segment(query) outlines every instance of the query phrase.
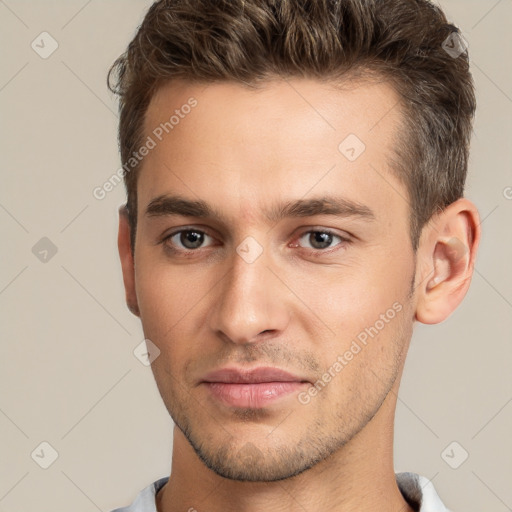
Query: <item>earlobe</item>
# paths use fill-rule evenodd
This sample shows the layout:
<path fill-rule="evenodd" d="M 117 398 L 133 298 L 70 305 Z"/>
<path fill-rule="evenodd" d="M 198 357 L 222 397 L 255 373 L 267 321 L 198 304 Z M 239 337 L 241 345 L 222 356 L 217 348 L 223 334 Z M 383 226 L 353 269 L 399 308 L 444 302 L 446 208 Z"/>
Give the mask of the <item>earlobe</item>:
<path fill-rule="evenodd" d="M 118 247 L 122 270 L 127 305 L 130 311 L 136 316 L 140 316 L 135 287 L 135 271 L 130 238 L 130 225 L 126 205 L 119 207 L 119 220 L 118 243 Z"/>
<path fill-rule="evenodd" d="M 416 320 L 426 324 L 435 324 L 443 321 L 456 309 L 463 299 L 469 287 L 473 272 L 480 235 L 480 225 L 478 212 L 476 208 L 469 200 L 462 198 L 449 205 L 444 211 L 438 214 L 424 229 L 418 250 L 420 264 L 423 270 L 419 272 L 422 280 L 418 286 L 417 297 Z"/>

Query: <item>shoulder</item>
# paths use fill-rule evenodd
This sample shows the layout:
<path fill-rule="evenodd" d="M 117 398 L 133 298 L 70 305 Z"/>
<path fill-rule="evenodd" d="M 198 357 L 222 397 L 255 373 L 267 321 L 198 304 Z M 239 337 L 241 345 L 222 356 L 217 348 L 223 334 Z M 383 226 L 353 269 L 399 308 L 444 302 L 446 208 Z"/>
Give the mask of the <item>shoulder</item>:
<path fill-rule="evenodd" d="M 164 477 L 152 483 L 140 491 L 131 505 L 113 510 L 110 512 L 157 512 L 156 508 L 155 499 L 157 493 L 168 481 L 169 477 Z"/>
<path fill-rule="evenodd" d="M 431 481 L 425 477 L 411 472 L 396 473 L 397 484 L 401 493 L 410 505 L 419 512 L 450 512 L 444 505 L 440 499 Z M 155 499 L 157 493 L 167 482 L 170 477 L 164 477 L 152 483 L 139 492 L 139 493 L 131 505 L 113 510 L 110 512 L 157 512 L 156 508 Z"/>
<path fill-rule="evenodd" d="M 398 486 L 402 494 L 411 507 L 420 512 L 450 512 L 441 501 L 431 481 L 425 477 L 411 472 L 396 473 L 396 478 Z"/>

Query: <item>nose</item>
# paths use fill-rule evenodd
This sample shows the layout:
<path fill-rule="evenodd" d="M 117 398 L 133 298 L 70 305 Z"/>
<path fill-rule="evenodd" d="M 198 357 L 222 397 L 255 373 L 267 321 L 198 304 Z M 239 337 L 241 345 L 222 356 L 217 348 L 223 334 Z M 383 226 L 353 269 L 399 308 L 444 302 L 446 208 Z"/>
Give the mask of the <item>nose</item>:
<path fill-rule="evenodd" d="M 234 251 L 230 269 L 219 284 L 218 291 L 209 319 L 210 327 L 216 335 L 237 344 L 243 344 L 257 342 L 263 338 L 263 333 L 271 332 L 275 334 L 285 330 L 289 321 L 289 315 L 286 305 L 286 290 L 283 284 L 268 266 L 269 262 L 264 253 L 255 261 L 248 263 Z"/>

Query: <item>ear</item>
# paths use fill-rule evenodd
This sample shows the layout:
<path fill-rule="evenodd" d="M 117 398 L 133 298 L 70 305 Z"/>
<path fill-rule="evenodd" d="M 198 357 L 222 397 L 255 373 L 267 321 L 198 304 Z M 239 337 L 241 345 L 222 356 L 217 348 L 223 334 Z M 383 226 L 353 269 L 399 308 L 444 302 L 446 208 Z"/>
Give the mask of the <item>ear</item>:
<path fill-rule="evenodd" d="M 126 302 L 129 310 L 136 316 L 140 316 L 140 313 L 137 301 L 135 286 L 135 275 L 134 260 L 132 254 L 130 235 L 130 226 L 127 208 L 125 204 L 119 208 L 119 218 L 118 249 L 121 262 L 126 298 Z"/>
<path fill-rule="evenodd" d="M 417 277 L 417 297 L 415 319 L 425 324 L 435 324 L 443 321 L 454 311 L 463 299 L 469 287 L 474 268 L 481 233 L 479 215 L 475 205 L 464 197 L 450 204 L 443 212 L 434 215 L 422 232 L 419 243 L 416 273 Z"/>

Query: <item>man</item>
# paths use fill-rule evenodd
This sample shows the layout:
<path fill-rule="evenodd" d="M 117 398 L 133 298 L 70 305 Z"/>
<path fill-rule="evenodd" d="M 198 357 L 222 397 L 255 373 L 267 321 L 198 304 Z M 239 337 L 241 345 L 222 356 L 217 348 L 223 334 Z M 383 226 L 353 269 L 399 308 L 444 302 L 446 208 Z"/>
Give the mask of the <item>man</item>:
<path fill-rule="evenodd" d="M 414 473 L 393 473 L 393 422 L 400 380 L 415 322 L 434 325 L 453 313 L 468 291 L 480 236 L 477 208 L 463 196 L 475 99 L 467 56 L 455 26 L 448 24 L 441 10 L 425 0 L 170 0 L 153 4 L 126 52 L 111 69 L 111 88 L 120 94 L 120 144 L 128 202 L 121 208 L 118 241 L 128 308 L 141 319 L 156 384 L 175 425 L 171 474 L 146 487 L 126 511 L 332 511 L 427 512 L 447 510 L 429 480 Z"/>

